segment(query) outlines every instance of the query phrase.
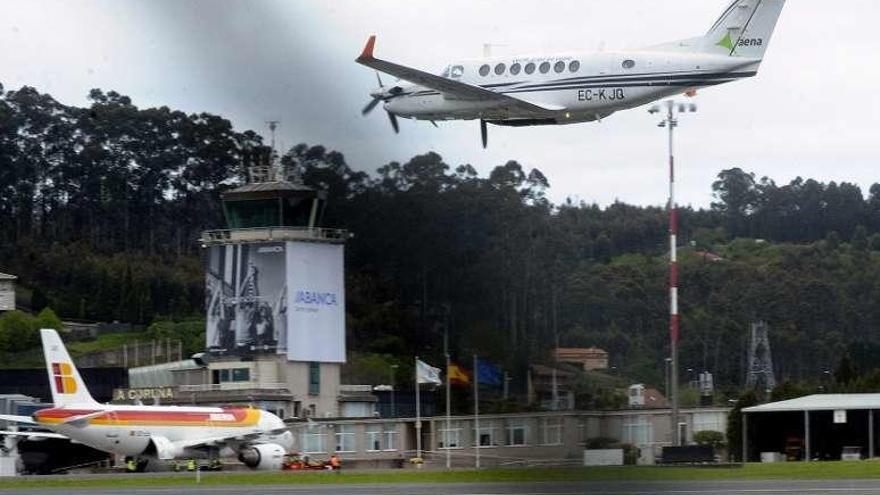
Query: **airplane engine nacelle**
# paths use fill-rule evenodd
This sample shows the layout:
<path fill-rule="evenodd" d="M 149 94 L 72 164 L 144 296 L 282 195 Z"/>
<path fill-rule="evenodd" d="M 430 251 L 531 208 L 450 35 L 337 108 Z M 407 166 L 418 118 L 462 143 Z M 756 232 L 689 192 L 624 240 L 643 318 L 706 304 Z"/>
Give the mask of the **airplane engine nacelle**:
<path fill-rule="evenodd" d="M 158 459 L 167 460 L 178 458 L 183 456 L 183 450 L 174 444 L 167 438 L 160 436 L 152 436 L 150 439 L 150 444 L 145 452 L 154 454 Z"/>
<path fill-rule="evenodd" d="M 246 448 L 240 451 L 238 456 L 239 460 L 252 469 L 261 470 L 281 470 L 286 450 L 281 446 L 277 444 L 258 444 Z"/>

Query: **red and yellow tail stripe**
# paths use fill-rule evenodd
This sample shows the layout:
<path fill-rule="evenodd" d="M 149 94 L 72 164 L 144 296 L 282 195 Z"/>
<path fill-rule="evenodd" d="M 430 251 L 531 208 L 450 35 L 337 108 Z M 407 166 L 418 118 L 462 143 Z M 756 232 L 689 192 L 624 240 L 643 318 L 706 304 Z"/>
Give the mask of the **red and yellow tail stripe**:
<path fill-rule="evenodd" d="M 73 374 L 73 366 L 69 363 L 59 363 L 53 362 L 51 365 L 56 392 L 60 394 L 74 394 L 77 390 L 77 384 Z"/>
<path fill-rule="evenodd" d="M 260 410 L 248 408 L 225 408 L 218 412 L 157 411 L 146 409 L 117 411 L 109 410 L 103 415 L 98 416 L 89 420 L 87 424 L 94 425 L 123 426 L 181 426 L 204 427 L 247 427 L 256 425 L 260 419 Z M 34 416 L 35 420 L 40 424 L 52 425 L 62 423 L 73 417 L 91 414 L 98 411 L 93 409 L 67 409 L 51 408 L 37 411 Z"/>

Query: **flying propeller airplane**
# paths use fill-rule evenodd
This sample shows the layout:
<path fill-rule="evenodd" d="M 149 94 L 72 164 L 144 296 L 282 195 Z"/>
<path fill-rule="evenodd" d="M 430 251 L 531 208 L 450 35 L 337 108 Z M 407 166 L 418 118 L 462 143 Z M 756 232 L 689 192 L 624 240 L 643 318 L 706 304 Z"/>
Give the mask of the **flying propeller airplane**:
<path fill-rule="evenodd" d="M 399 132 L 398 117 L 435 122 L 446 120 L 480 120 L 483 148 L 487 145 L 487 125 L 512 126 L 562 125 L 598 121 L 619 111 L 633 108 L 680 93 L 693 96 L 698 89 L 756 76 L 786 0 L 734 0 L 704 36 L 659 45 L 637 50 L 603 52 L 590 54 L 572 53 L 553 55 L 499 57 L 453 62 L 437 75 L 374 57 L 376 35 L 371 36 L 356 62 L 376 70 L 379 87 L 370 93 L 372 99 L 361 112 L 366 115 L 382 102 L 395 132 Z M 378 76 L 379 71 L 408 82 L 386 87 Z"/>
<path fill-rule="evenodd" d="M 42 329 L 41 336 L 54 407 L 37 411 L 32 417 L 26 416 L 0 415 L 0 420 L 45 428 L 52 432 L 22 431 L 0 431 L 0 436 L 11 436 L 31 439 L 48 438 L 67 438 L 105 452 L 126 456 L 165 460 L 181 458 L 213 458 L 236 455 L 248 467 L 259 470 L 280 470 L 285 453 L 293 447 L 293 436 L 287 425 L 276 415 L 260 409 L 241 408 L 119 405 L 100 404 L 92 398 L 57 332 L 51 329 Z"/>

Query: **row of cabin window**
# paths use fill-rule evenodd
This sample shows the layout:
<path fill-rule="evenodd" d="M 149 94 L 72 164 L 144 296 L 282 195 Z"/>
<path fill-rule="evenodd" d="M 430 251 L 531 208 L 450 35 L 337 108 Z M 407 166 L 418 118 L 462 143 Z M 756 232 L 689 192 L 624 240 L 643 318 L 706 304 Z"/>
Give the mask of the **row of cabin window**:
<path fill-rule="evenodd" d="M 509 69 L 511 75 L 517 75 L 522 71 L 529 75 L 535 72 L 536 68 L 536 64 L 531 62 L 526 64 L 524 68 L 520 63 L 515 63 L 511 65 Z M 550 71 L 551 63 L 546 61 L 537 66 L 538 71 L 542 74 L 546 74 Z M 558 61 L 552 66 L 555 73 L 562 73 L 566 67 L 565 61 Z M 581 65 L 579 61 L 575 60 L 568 63 L 568 70 L 573 73 L 579 71 Z M 500 63 L 493 68 L 496 75 L 502 75 L 507 69 L 506 64 Z M 489 64 L 483 64 L 479 70 L 479 74 L 484 77 L 488 75 L 492 69 Z M 622 65 L 624 69 L 632 69 L 635 65 L 634 60 L 625 60 Z"/>

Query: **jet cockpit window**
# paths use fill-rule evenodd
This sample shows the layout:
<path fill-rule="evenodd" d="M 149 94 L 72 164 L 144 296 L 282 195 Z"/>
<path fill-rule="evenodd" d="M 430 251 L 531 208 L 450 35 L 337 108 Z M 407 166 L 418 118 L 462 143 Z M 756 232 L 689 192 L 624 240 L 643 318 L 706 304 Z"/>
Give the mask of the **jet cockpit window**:
<path fill-rule="evenodd" d="M 488 75 L 490 71 L 490 66 L 487 64 L 485 64 L 481 66 L 479 70 L 479 74 L 484 77 Z"/>
<path fill-rule="evenodd" d="M 573 73 L 578 72 L 580 68 L 580 62 L 576 60 L 569 62 L 569 71 Z"/>
<path fill-rule="evenodd" d="M 526 64 L 525 69 L 525 73 L 530 75 L 531 74 L 535 72 L 536 66 L 535 64 L 530 62 Z"/>
<path fill-rule="evenodd" d="M 564 71 L 566 64 L 562 61 L 557 61 L 554 66 L 554 70 L 556 73 L 560 73 Z"/>
<path fill-rule="evenodd" d="M 634 60 L 628 59 L 623 61 L 622 66 L 625 69 L 630 69 L 634 68 L 636 64 Z"/>
<path fill-rule="evenodd" d="M 496 75 L 501 75 L 505 72 L 506 66 L 504 63 L 500 63 L 495 66 L 495 67 L 494 71 Z"/>
<path fill-rule="evenodd" d="M 510 73 L 513 75 L 518 75 L 521 71 L 522 67 L 520 63 L 514 63 L 510 68 Z"/>
<path fill-rule="evenodd" d="M 453 78 L 459 78 L 463 76 L 464 72 L 464 67 L 460 65 L 451 66 L 450 75 Z"/>
<path fill-rule="evenodd" d="M 549 72 L 551 65 L 549 62 L 543 62 L 539 67 L 539 71 L 543 74 L 545 74 Z"/>

